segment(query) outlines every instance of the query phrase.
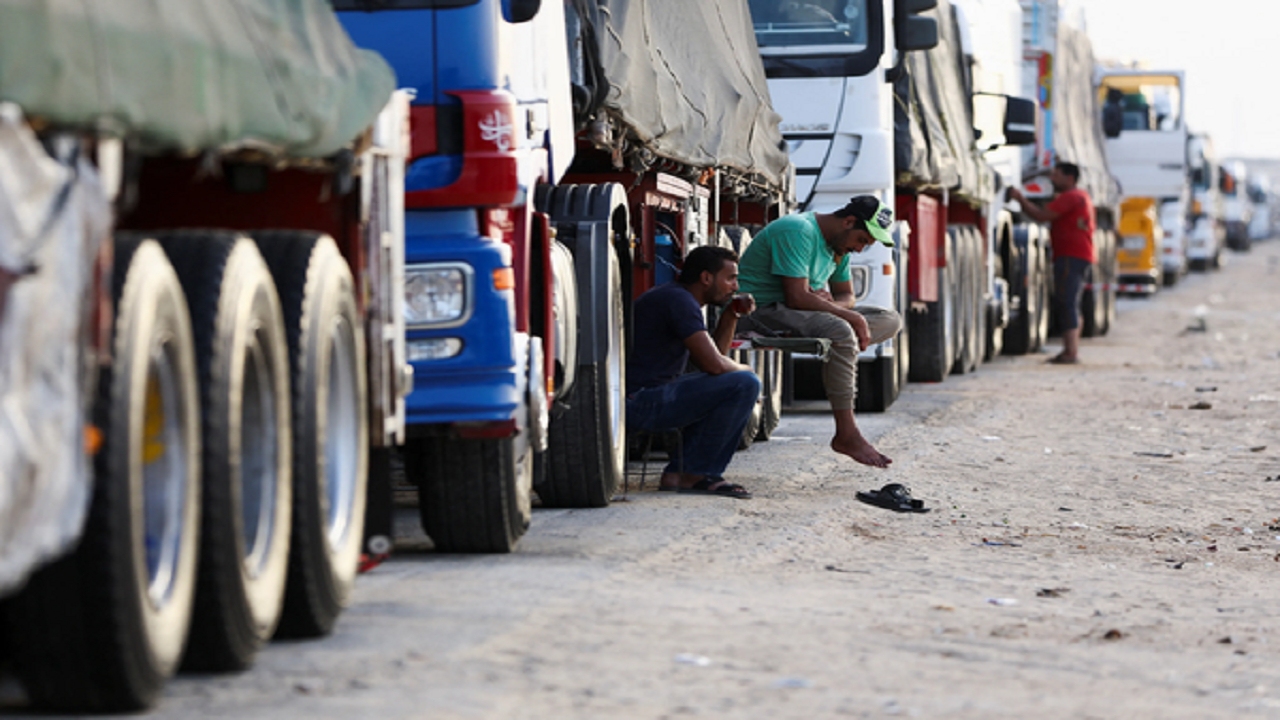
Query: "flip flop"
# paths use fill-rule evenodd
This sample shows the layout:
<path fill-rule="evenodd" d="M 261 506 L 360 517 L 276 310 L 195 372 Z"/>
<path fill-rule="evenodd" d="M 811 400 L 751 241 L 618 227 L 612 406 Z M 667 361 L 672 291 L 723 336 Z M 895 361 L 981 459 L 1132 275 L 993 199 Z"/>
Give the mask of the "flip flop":
<path fill-rule="evenodd" d="M 720 477 L 708 476 L 698 481 L 691 487 L 681 487 L 676 491 L 680 494 L 712 495 L 740 499 L 750 499 L 753 495 L 742 486 L 734 483 L 729 483 Z"/>
<path fill-rule="evenodd" d="M 923 501 L 911 497 L 909 489 L 900 483 L 889 483 L 879 490 L 860 491 L 855 494 L 858 501 L 897 512 L 912 513 L 922 513 L 929 512 L 929 508 L 924 507 Z"/>
<path fill-rule="evenodd" d="M 1050 364 L 1063 364 L 1070 365 L 1079 364 L 1079 360 L 1078 357 L 1073 357 L 1069 358 L 1059 354 L 1048 359 L 1046 362 Z"/>

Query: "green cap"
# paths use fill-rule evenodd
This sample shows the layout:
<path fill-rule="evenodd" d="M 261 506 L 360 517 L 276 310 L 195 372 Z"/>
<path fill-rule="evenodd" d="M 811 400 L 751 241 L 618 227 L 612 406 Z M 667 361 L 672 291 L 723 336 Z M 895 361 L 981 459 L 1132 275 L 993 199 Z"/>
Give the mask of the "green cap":
<path fill-rule="evenodd" d="M 874 239 L 887 246 L 893 247 L 895 244 L 890 232 L 893 222 L 893 210 L 874 196 L 868 195 L 860 195 L 852 198 L 846 206 L 834 212 L 837 217 L 845 217 L 852 216 L 864 221 L 866 228 Z"/>

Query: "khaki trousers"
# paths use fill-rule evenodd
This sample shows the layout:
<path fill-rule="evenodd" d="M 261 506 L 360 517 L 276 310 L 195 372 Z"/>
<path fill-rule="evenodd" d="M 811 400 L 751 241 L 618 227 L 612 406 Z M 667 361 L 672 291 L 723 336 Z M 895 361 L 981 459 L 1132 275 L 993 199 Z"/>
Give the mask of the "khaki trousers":
<path fill-rule="evenodd" d="M 797 337 L 817 337 L 831 340 L 831 349 L 823 368 L 824 388 L 834 410 L 853 409 L 856 390 L 857 356 L 860 350 L 856 336 L 848 322 L 829 312 L 791 309 L 779 301 L 757 308 L 755 312 L 739 320 L 738 331 L 758 330 L 762 327 L 770 331 Z M 902 327 L 902 317 L 895 310 L 866 306 L 854 308 L 868 323 L 871 344 L 879 343 L 896 336 Z"/>

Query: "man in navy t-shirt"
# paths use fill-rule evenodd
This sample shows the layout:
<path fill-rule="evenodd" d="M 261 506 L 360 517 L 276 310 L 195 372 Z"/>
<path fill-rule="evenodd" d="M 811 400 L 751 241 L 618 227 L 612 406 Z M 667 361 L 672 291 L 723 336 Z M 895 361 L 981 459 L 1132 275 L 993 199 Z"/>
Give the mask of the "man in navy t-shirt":
<path fill-rule="evenodd" d="M 754 309 L 754 302 L 743 308 L 724 307 L 713 333 L 709 333 L 703 318 L 703 306 L 727 304 L 738 290 L 738 255 L 728 248 L 703 246 L 688 253 L 678 280 L 645 291 L 633 304 L 633 343 L 627 365 L 627 424 L 630 429 L 646 431 L 682 430 L 683 474 L 674 456 L 663 473 L 659 489 L 748 499 L 752 495 L 740 485 L 726 481 L 722 475 L 737 448 L 760 391 L 760 381 L 749 367 L 726 357 L 739 317 Z M 690 358 L 700 372 L 683 373 Z"/>

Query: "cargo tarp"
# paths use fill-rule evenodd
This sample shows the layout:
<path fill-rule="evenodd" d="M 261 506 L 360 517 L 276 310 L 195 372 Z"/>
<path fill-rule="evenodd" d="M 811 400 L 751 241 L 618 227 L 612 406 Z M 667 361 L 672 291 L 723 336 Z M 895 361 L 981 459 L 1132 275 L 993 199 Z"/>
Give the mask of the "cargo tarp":
<path fill-rule="evenodd" d="M 379 55 L 354 47 L 325 0 L 204 0 L 200 3 L 153 0 L 0 0 L 0 100 L 19 104 L 29 118 L 58 125 L 86 127 L 133 139 L 144 149 L 184 152 L 252 148 L 287 157 L 325 157 L 344 147 L 372 123 L 395 89 L 394 75 Z"/>
<path fill-rule="evenodd" d="M 1078 185 L 1089 193 L 1096 207 L 1114 207 L 1119 203 L 1120 190 L 1108 167 L 1105 152 L 1105 138 L 1101 125 L 1101 109 L 1097 103 L 1093 82 L 1095 64 L 1090 40 L 1085 33 L 1064 23 L 1058 23 L 1057 55 L 1053 59 L 1052 126 L 1055 160 L 1076 163 L 1081 171 Z"/>
<path fill-rule="evenodd" d="M 725 167 L 756 177 L 781 190 L 789 181 L 789 158 L 779 127 L 780 116 L 773 110 L 746 0 L 708 0 L 669 2 L 654 0 L 588 0 L 588 21 L 593 22 L 600 69 L 608 86 L 602 97 L 603 108 L 622 122 L 637 143 L 657 156 L 700 168 Z"/>
<path fill-rule="evenodd" d="M 86 456 L 75 449 L 85 446 L 85 383 L 83 310 L 91 301 L 93 263 L 100 241 L 110 231 L 110 205 L 89 162 L 73 157 L 56 160 L 48 156 L 15 105 L 0 103 L 0 598 L 21 585 L 35 565 L 68 550 L 80 535 L 92 480 Z"/>
<path fill-rule="evenodd" d="M 975 202 L 987 202 L 995 189 L 995 174 L 978 152 L 969 97 L 969 83 L 965 74 L 959 34 L 951 4 L 946 0 L 939 0 L 937 8 L 922 14 L 938 20 L 939 44 L 930 50 L 906 53 L 904 72 L 895 80 L 895 167 L 898 183 L 922 189 L 945 189 L 955 196 Z"/>

